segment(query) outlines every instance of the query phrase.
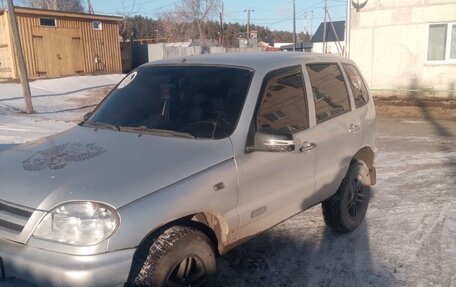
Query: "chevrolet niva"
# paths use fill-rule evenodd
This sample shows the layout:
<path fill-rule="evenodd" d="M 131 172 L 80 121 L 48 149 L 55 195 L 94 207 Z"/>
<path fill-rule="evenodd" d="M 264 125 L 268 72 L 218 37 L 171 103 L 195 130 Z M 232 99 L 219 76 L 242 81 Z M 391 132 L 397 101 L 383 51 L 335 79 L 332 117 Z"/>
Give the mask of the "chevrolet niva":
<path fill-rule="evenodd" d="M 371 187 L 376 181 L 374 162 L 375 108 L 366 84 L 355 64 L 347 59 L 329 55 L 306 53 L 250 53 L 244 54 L 209 55 L 165 60 L 143 65 L 126 76 L 80 124 L 62 133 L 3 150 L 0 154 L 0 278 L 14 286 L 215 286 L 216 257 L 246 240 L 321 202 L 325 222 L 330 228 L 343 233 L 352 231 L 362 222 L 367 210 Z"/>

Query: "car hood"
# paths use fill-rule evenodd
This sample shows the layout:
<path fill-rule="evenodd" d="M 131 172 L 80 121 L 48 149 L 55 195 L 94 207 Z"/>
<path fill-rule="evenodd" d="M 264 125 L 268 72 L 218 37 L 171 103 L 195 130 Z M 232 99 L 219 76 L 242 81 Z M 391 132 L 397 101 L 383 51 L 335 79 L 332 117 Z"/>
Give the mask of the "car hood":
<path fill-rule="evenodd" d="M 0 152 L 0 200 L 36 209 L 47 210 L 62 202 L 76 200 L 90 200 L 104 202 L 118 208 L 135 200 L 233 157 L 233 149 L 229 139 L 215 140 L 202 140 L 130 133 L 77 126 L 65 132 L 25 144 L 14 146 Z"/>

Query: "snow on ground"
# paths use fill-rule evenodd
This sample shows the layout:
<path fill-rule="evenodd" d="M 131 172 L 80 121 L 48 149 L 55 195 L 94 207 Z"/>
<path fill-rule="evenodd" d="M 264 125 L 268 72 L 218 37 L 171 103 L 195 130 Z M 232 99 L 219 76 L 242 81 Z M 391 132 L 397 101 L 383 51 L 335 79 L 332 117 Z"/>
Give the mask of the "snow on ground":
<path fill-rule="evenodd" d="M 365 222 L 352 233 L 343 235 L 335 233 L 325 226 L 319 205 L 288 220 L 230 252 L 218 262 L 220 267 L 219 286 L 316 286 L 320 287 L 337 286 L 355 287 L 360 286 L 396 286 L 425 287 L 429 286 L 456 287 L 456 122 L 439 121 L 431 119 L 418 121 L 378 119 L 377 143 L 379 150 L 376 160 L 377 179 Z"/>
<path fill-rule="evenodd" d="M 55 133 L 69 128 L 73 126 L 82 119 L 83 115 L 93 107 L 92 105 L 79 105 L 78 101 L 90 96 L 93 91 L 100 88 L 113 86 L 122 79 L 123 74 L 109 74 L 111 75 L 87 76 L 80 76 L 42 80 L 38 80 L 30 82 L 30 86 L 32 94 L 32 100 L 36 114 L 28 115 L 21 113 L 25 108 L 24 101 L 20 84 L 14 83 L 0 83 L 0 142 L 5 144 L 23 142 Z"/>
<path fill-rule="evenodd" d="M 319 205 L 288 220 L 259 236 L 234 249 L 218 260 L 219 275 L 218 286 L 229 287 L 242 286 L 396 286 L 425 287 L 429 286 L 456 287 L 456 122 L 439 121 L 429 118 L 416 120 L 379 119 L 377 142 L 379 152 L 376 161 L 378 183 L 373 189 L 373 193 L 365 222 L 352 233 L 343 235 L 334 233 L 325 226 Z M 94 89 L 115 84 L 123 75 L 105 75 L 89 77 L 75 77 L 31 82 L 34 104 L 38 113 L 33 115 L 20 114 L 17 109 L 24 108 L 19 84 L 0 84 L 0 149 L 10 143 L 20 143 L 60 131 L 75 125 L 90 107 L 84 108 L 78 100 L 90 96 Z"/>

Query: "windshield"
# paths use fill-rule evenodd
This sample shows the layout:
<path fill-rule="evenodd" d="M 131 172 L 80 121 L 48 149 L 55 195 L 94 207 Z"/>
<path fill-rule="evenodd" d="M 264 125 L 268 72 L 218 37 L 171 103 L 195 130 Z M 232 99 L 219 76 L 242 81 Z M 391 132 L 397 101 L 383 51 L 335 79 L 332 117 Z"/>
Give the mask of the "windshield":
<path fill-rule="evenodd" d="M 142 132 L 148 132 L 170 136 L 187 134 L 197 138 L 221 138 L 229 136 L 234 130 L 241 112 L 246 97 L 253 72 L 243 68 L 204 66 L 151 66 L 141 68 L 125 77 L 122 81 L 97 108 L 86 124 L 93 124 L 103 127 L 114 127 L 119 130 Z"/>

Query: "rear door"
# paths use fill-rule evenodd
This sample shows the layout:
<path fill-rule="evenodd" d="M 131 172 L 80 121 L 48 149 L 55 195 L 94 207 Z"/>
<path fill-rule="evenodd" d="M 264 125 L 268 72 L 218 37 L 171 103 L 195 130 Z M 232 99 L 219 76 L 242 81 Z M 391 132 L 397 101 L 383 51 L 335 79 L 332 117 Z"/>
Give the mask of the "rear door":
<path fill-rule="evenodd" d="M 361 75 L 361 74 L 355 65 L 351 64 L 344 63 L 342 66 L 345 72 L 351 91 L 354 101 L 355 109 L 354 113 L 356 113 L 360 120 L 360 124 L 362 137 L 362 145 L 364 146 L 368 145 L 374 148 L 375 128 L 375 109 L 366 84 Z"/>
<path fill-rule="evenodd" d="M 315 188 L 318 202 L 330 196 L 335 193 L 342 180 L 345 175 L 351 160 L 361 143 L 360 120 L 358 116 L 352 112 L 354 104 L 349 94 L 347 85 L 344 78 L 341 67 L 338 63 L 316 63 L 314 64 L 307 64 L 306 68 L 312 89 L 315 109 L 316 121 L 315 129 L 318 133 L 314 140 L 317 145 L 317 150 L 315 172 Z"/>

